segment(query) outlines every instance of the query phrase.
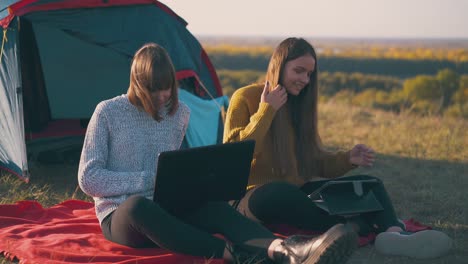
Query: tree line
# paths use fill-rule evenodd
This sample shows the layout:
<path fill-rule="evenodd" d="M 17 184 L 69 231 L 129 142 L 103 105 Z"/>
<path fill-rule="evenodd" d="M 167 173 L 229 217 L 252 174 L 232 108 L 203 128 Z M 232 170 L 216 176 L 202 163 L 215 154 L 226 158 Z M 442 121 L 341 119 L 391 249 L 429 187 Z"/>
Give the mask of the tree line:
<path fill-rule="evenodd" d="M 407 45 L 401 46 L 389 45 L 367 44 L 360 43 L 358 44 L 349 44 L 343 45 L 333 44 L 317 45 L 316 50 L 320 57 L 362 58 L 385 59 L 422 60 L 449 61 L 457 63 L 468 62 L 468 49 L 466 49 L 466 44 L 462 46 L 458 45 L 448 45 L 448 47 L 443 48 L 439 46 L 434 47 Z M 248 55 L 251 56 L 265 56 L 269 57 L 273 51 L 273 47 L 268 45 L 258 46 L 244 46 L 224 44 L 210 45 L 204 45 L 205 50 L 211 55 L 226 54 L 234 56 Z"/>
<path fill-rule="evenodd" d="M 367 74 L 385 75 L 394 76 L 401 78 L 406 78 L 418 75 L 425 74 L 434 75 L 441 69 L 447 68 L 455 71 L 461 74 L 468 74 L 468 61 L 464 62 L 454 61 L 446 59 L 408 59 L 386 58 L 374 58 L 323 56 L 319 55 L 318 62 L 319 70 L 327 72 L 343 72 L 348 73 L 359 72 Z M 265 71 L 268 65 L 270 54 L 262 54 L 264 53 L 252 54 L 247 53 L 237 54 L 209 53 L 210 58 L 216 69 L 237 70 L 242 70 Z"/>
<path fill-rule="evenodd" d="M 428 114 L 445 115 L 468 118 L 468 49 L 438 49 L 420 48 L 371 47 L 351 49 L 342 47 L 338 50 L 328 47 L 318 49 L 319 88 L 321 100 L 334 100 L 362 106 L 371 107 L 397 112 L 402 111 L 409 111 L 421 114 Z M 263 82 L 264 76 L 273 48 L 268 46 L 249 47 L 222 45 L 205 47 L 207 52 L 217 71 L 225 95 L 231 96 L 236 89 L 255 82 Z"/>
<path fill-rule="evenodd" d="M 450 69 L 441 69 L 434 75 L 418 75 L 404 80 L 396 77 L 358 73 L 328 72 L 319 72 L 319 92 L 321 101 L 333 100 L 366 107 L 371 107 L 395 112 L 406 111 L 428 115 L 445 115 L 468 118 L 468 75 L 461 75 Z M 252 83 L 263 82 L 265 72 L 249 70 L 217 70 L 223 89 L 223 93 L 229 97 L 239 88 Z"/>

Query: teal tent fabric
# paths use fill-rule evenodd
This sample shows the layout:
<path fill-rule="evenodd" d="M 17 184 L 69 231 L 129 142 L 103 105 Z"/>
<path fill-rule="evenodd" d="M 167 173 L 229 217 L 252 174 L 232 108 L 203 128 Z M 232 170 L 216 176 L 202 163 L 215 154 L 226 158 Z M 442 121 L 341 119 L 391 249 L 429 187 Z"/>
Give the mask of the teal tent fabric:
<path fill-rule="evenodd" d="M 130 63 L 135 51 L 145 43 L 154 42 L 164 47 L 169 53 L 177 71 L 184 70 L 190 70 L 197 73 L 205 85 L 211 88 L 214 84 L 207 72 L 201 72 L 201 46 L 194 36 L 188 33 L 184 25 L 162 10 L 154 5 L 137 5 L 133 6 L 70 10 L 58 10 L 28 14 L 24 16 L 33 26 L 41 56 L 41 62 L 46 84 L 52 119 L 67 118 L 85 118 L 91 116 L 95 106 L 101 101 L 108 98 L 125 92 L 128 88 Z"/>
<path fill-rule="evenodd" d="M 89 0 L 85 1 L 77 0 L 0 0 L 0 20 L 5 31 L 2 60 L 0 66 L 0 170 L 5 170 L 25 179 L 29 178 L 28 158 L 34 161 L 36 144 L 51 140 L 68 145 L 66 138 L 83 135 L 88 121 L 99 102 L 126 92 L 129 84 L 129 75 L 131 60 L 135 51 L 145 43 L 154 42 L 164 47 L 172 58 L 179 82 L 185 81 L 184 89 L 207 101 L 209 94 L 217 96 L 223 95 L 218 80 L 212 65 L 198 40 L 186 28 L 186 22 L 161 3 L 150 0 L 140 0 L 133 2 L 129 0 Z M 219 121 L 219 109 L 216 104 L 204 105 L 191 98 L 186 100 L 192 108 L 193 118 L 187 141 L 191 147 L 217 143 L 222 137 L 222 125 Z M 12 4 L 18 2 L 25 4 L 8 9 Z M 219 101 L 222 106 L 227 99 L 215 99 L 213 103 Z M 203 84 L 208 92 L 199 89 L 199 82 Z M 199 120 L 203 121 L 202 125 L 196 124 Z M 195 109 L 199 106 L 205 110 Z M 202 130 L 198 134 L 195 130 Z"/>
<path fill-rule="evenodd" d="M 223 125 L 221 122 L 221 111 L 220 107 L 227 109 L 229 102 L 228 96 L 223 96 L 210 100 L 203 99 L 183 89 L 179 89 L 179 100 L 188 105 L 191 111 L 189 122 L 185 138 L 189 147 L 194 147 L 218 144 L 222 139 L 222 131 Z"/>

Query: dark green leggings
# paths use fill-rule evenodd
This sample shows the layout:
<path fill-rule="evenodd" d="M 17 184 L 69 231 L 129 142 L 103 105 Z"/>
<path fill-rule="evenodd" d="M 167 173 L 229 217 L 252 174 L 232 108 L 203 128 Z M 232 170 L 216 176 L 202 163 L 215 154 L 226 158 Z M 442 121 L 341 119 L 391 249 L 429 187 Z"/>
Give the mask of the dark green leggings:
<path fill-rule="evenodd" d="M 294 226 L 298 228 L 309 230 L 325 230 L 338 223 L 343 223 L 347 221 L 344 217 L 336 216 L 331 216 L 323 210 L 318 207 L 306 196 L 330 180 L 321 180 L 319 181 L 309 182 L 300 188 L 285 182 L 273 182 L 259 186 L 247 192 L 243 199 L 241 199 L 237 207 L 238 211 L 250 218 L 257 219 L 265 224 L 286 224 Z M 379 233 L 392 226 L 399 226 L 403 228 L 403 224 L 399 222 L 390 199 L 381 180 L 373 176 L 361 175 L 332 179 L 335 180 L 360 180 L 377 179 L 379 184 L 372 190 L 376 197 L 383 207 L 383 211 L 369 213 L 365 213 L 351 219 L 354 222 L 359 225 L 360 230 L 359 235 L 365 235 L 371 232 Z"/>
<path fill-rule="evenodd" d="M 268 247 L 276 236 L 261 225 L 244 217 L 226 202 L 209 202 L 191 209 L 176 216 L 168 212 L 152 201 L 140 196 L 132 196 L 119 206 L 115 211 L 105 218 L 101 224 L 102 231 L 106 239 L 116 243 L 135 248 L 154 247 L 161 247 L 179 253 L 210 258 L 222 258 L 226 245 L 226 241 L 211 234 L 221 234 L 232 243 L 232 247 L 253 254 L 266 254 Z"/>

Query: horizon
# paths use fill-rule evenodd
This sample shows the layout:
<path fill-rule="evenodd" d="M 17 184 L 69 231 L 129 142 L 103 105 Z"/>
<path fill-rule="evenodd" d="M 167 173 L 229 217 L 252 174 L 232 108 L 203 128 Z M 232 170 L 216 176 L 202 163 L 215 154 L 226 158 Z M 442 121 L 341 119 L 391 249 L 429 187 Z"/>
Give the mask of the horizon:
<path fill-rule="evenodd" d="M 377 37 L 367 36 L 363 37 L 345 36 L 309 36 L 305 35 L 303 36 L 296 36 L 299 37 L 309 39 L 338 39 L 361 40 L 428 40 L 441 41 L 445 40 L 462 41 L 468 41 L 468 37 L 383 37 L 375 36 Z M 208 38 L 252 38 L 275 39 L 282 39 L 290 36 L 289 35 L 285 36 L 285 35 L 235 35 L 211 34 L 196 34 L 192 32 L 193 35 L 197 37 Z"/>
<path fill-rule="evenodd" d="M 415 48 L 448 49 L 459 49 L 468 50 L 468 38 L 373 38 L 369 37 L 365 38 L 341 37 L 302 37 L 318 48 L 326 46 L 342 47 L 359 46 L 366 47 L 374 45 L 392 48 L 396 47 Z M 227 45 L 242 46 L 246 47 L 251 46 L 269 46 L 274 47 L 286 37 L 280 36 L 244 36 L 222 35 L 200 35 L 193 34 L 203 45 L 209 45 L 213 46 L 220 45 Z"/>

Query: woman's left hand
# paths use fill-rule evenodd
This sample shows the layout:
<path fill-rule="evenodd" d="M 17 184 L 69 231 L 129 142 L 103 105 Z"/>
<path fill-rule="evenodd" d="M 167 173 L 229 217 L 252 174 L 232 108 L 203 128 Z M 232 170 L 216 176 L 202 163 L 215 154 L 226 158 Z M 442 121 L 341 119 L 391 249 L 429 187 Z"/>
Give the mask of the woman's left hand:
<path fill-rule="evenodd" d="M 357 144 L 351 149 L 350 154 L 350 160 L 351 164 L 357 165 L 360 166 L 372 166 L 375 159 L 374 151 L 370 148 L 363 144 Z"/>

